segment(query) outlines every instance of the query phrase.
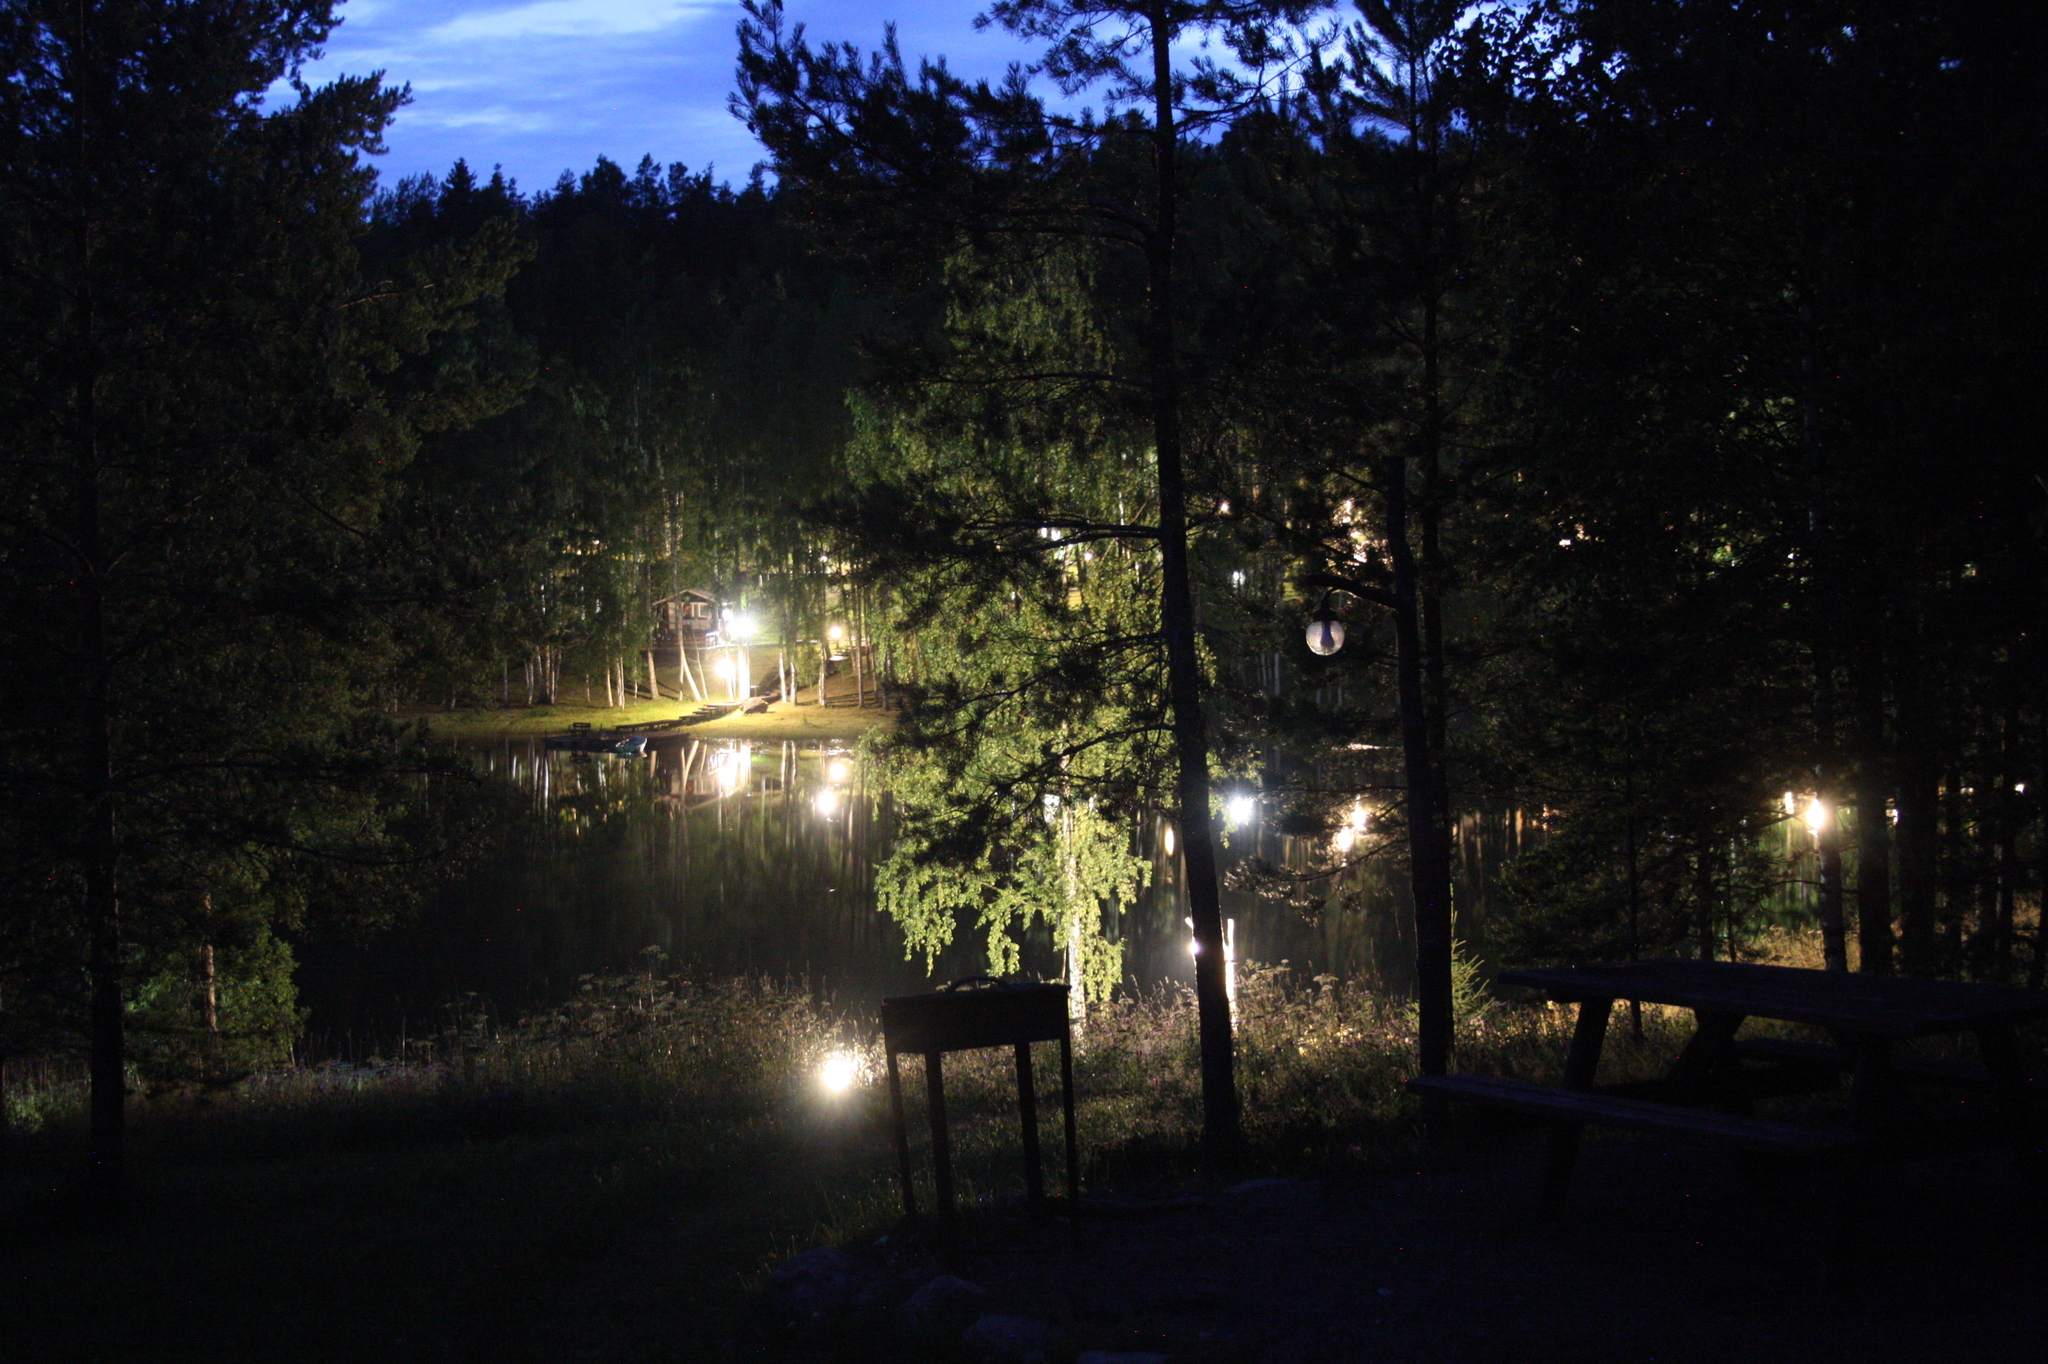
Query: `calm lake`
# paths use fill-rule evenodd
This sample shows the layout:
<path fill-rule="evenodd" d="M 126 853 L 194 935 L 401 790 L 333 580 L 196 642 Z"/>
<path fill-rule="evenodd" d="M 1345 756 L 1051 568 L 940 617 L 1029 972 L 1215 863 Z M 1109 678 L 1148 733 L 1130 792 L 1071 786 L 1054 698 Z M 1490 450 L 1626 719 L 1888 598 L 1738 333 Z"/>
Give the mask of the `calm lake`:
<path fill-rule="evenodd" d="M 975 934 L 969 933 L 933 968 L 905 957 L 902 934 L 875 906 L 873 868 L 886 856 L 893 812 L 888 793 L 872 789 L 855 754 L 841 746 L 667 739 L 638 759 L 559 752 L 522 738 L 470 750 L 476 763 L 504 788 L 503 816 L 481 836 L 472 864 L 408 923 L 367 944 L 317 943 L 302 951 L 301 1000 L 312 1011 L 307 1049 L 314 1054 L 363 1054 L 442 1027 L 449 1002 L 475 996 L 500 1018 L 566 998 L 582 974 L 635 967 L 648 948 L 660 948 L 670 967 L 702 975 L 762 975 L 806 981 L 818 992 L 860 1006 L 984 969 Z M 1397 844 L 1345 872 L 1345 894 L 1312 919 L 1281 899 L 1225 890 L 1240 960 L 1372 979 L 1397 992 L 1407 985 L 1410 929 L 1403 854 Z M 1125 949 L 1126 984 L 1193 983 L 1179 862 L 1164 821 L 1140 831 L 1141 851 L 1154 862 L 1152 884 L 1109 925 Z M 1466 816 L 1460 826 L 1460 933 L 1482 927 L 1494 871 L 1534 833 L 1510 813 Z M 1307 865 L 1305 841 L 1268 834 L 1255 821 L 1224 832 L 1225 874 L 1255 854 L 1283 867 Z M 1059 976 L 1061 959 L 1047 935 L 1026 947 L 1026 970 Z"/>

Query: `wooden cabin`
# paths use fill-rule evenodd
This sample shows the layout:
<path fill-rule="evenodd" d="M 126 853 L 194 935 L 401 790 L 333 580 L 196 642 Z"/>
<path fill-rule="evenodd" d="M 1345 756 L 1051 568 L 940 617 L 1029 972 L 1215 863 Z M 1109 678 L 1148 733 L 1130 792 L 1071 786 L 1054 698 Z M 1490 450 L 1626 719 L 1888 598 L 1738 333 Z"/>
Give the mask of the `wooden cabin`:
<path fill-rule="evenodd" d="M 680 645 L 694 650 L 702 647 L 706 638 L 717 626 L 717 599 L 710 591 L 699 589 L 686 589 L 653 603 L 654 619 L 650 643 L 653 648 L 674 648 Z"/>

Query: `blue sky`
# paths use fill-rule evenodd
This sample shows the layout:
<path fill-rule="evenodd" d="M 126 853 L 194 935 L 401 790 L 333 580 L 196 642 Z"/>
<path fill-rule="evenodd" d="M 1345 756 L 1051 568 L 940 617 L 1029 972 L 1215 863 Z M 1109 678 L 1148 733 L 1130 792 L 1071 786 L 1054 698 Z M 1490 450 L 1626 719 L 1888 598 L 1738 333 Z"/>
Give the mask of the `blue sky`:
<path fill-rule="evenodd" d="M 738 0 L 347 0 L 322 60 L 304 73 L 311 83 L 382 69 L 389 84 L 410 84 L 414 97 L 386 138 L 390 153 L 378 163 L 385 184 L 421 171 L 441 176 L 461 156 L 482 176 L 499 164 L 529 193 L 550 187 L 564 169 L 581 173 L 604 154 L 630 170 L 644 154 L 699 170 L 712 164 L 719 179 L 740 183 L 762 151 L 726 107 L 735 65 Z M 943 0 L 787 0 L 789 19 L 806 23 L 814 40 L 852 40 L 865 49 L 878 45 L 886 20 L 896 20 L 905 56 L 944 54 L 962 74 L 993 75 L 1030 50 L 997 29 L 977 34 L 971 22 L 981 5 Z"/>

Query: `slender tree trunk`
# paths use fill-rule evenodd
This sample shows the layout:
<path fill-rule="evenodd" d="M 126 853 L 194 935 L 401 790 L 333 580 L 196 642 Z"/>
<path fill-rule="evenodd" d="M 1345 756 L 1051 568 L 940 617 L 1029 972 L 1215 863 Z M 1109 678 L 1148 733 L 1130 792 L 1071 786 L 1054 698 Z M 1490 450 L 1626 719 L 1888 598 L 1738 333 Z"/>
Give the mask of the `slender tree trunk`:
<path fill-rule="evenodd" d="M 691 698 L 701 703 L 704 698 L 701 690 L 688 665 L 687 648 L 680 626 L 678 624 L 676 648 L 679 678 L 678 699 L 682 700 L 682 688 L 687 687 Z"/>
<path fill-rule="evenodd" d="M 866 709 L 866 683 L 863 667 L 866 637 L 864 613 L 860 596 L 856 593 L 855 604 L 851 616 L 850 632 L 852 636 L 849 651 L 857 709 Z"/>
<path fill-rule="evenodd" d="M 119 857 L 113 749 L 114 709 L 103 571 L 96 561 L 82 575 L 90 673 L 86 692 L 84 786 L 87 797 L 83 823 L 83 877 L 85 921 L 89 925 L 90 1035 L 89 1055 L 91 1168 L 95 1182 L 110 1189 L 122 1182 L 125 1166 L 125 1018 L 123 998 L 123 929 L 118 891 Z M 82 480 L 87 532 L 80 543 L 98 547 L 97 470 L 87 470 Z"/>
<path fill-rule="evenodd" d="M 1419 585 L 1408 520 L 1407 459 L 1396 454 L 1383 460 L 1389 555 L 1394 577 L 1398 706 L 1403 743 L 1418 982 L 1418 1062 L 1423 1074 L 1445 1074 L 1449 1067 L 1453 1025 L 1451 860 L 1448 833 L 1440 819 L 1444 806 L 1430 740 L 1417 594 Z"/>
<path fill-rule="evenodd" d="M 1178 799 L 1189 908 L 1196 942 L 1196 989 L 1203 1100 L 1203 1145 L 1212 1160 L 1228 1162 L 1243 1149 L 1241 1114 L 1234 1078 L 1234 1046 L 1226 982 L 1220 892 L 1211 826 L 1209 761 L 1188 554 L 1188 532 L 1173 291 L 1173 256 L 1177 231 L 1177 142 L 1167 2 L 1156 0 L 1149 13 L 1154 106 L 1155 215 L 1147 243 L 1152 416 L 1158 482 L 1162 626 L 1165 639 L 1173 736 L 1178 760 Z"/>
<path fill-rule="evenodd" d="M 1698 906 L 1697 929 L 1698 958 L 1703 961 L 1712 961 L 1715 955 L 1716 932 L 1713 904 L 1715 885 L 1712 849 L 1703 847 L 1695 857 L 1695 895 Z"/>
<path fill-rule="evenodd" d="M 116 1191 L 125 1179 L 125 1017 L 123 997 L 123 930 L 119 892 L 119 851 L 114 762 L 115 705 L 107 561 L 101 504 L 101 460 L 97 424 L 98 373 L 82 367 L 74 388 L 76 424 L 74 508 L 81 633 L 79 650 L 84 669 L 81 703 L 81 862 L 84 920 L 88 936 L 89 1032 L 88 1036 L 90 1177 L 103 1191 Z M 77 265 L 76 328 L 86 338 L 96 335 L 97 315 L 94 288 L 96 226 L 90 200 L 81 203 L 76 237 Z M 83 170 L 91 153 L 84 131 L 90 114 L 98 112 L 101 73 L 88 73 L 93 85 L 79 121 L 79 159 Z"/>
<path fill-rule="evenodd" d="M 1826 817 L 1816 833 L 1820 883 L 1818 914 L 1826 969 L 1847 971 L 1846 922 L 1839 829 L 1840 787 L 1835 655 L 1832 640 L 1840 621 L 1842 603 L 1838 580 L 1841 570 L 1837 531 L 1834 521 L 1835 482 L 1829 469 L 1820 424 L 1815 330 L 1811 305 L 1802 304 L 1799 313 L 1802 335 L 1802 435 L 1808 460 L 1810 571 L 1813 718 L 1816 792 Z"/>
<path fill-rule="evenodd" d="M 2019 763 L 2018 745 L 2020 722 L 2017 704 L 2008 704 L 2001 716 L 1999 728 L 1999 770 L 1990 807 L 1993 824 L 1992 856 L 1995 878 L 1995 915 L 1998 928 L 2000 978 L 2017 965 L 2016 907 L 2018 870 L 2018 810 L 2013 787 Z"/>
<path fill-rule="evenodd" d="M 1900 908 L 1900 967 L 1906 975 L 1931 976 L 1936 968 L 1936 881 L 1938 869 L 1938 770 L 1930 753 L 1925 700 L 1921 693 L 1919 667 L 1910 644 L 1900 657 L 1900 696 L 1898 720 L 1897 829 Z"/>
<path fill-rule="evenodd" d="M 1061 792 L 1061 837 L 1062 899 L 1066 909 L 1065 956 L 1069 990 L 1068 1013 L 1070 1026 L 1077 1035 L 1085 1028 L 1087 1009 L 1083 963 L 1081 895 L 1074 843 L 1074 821 L 1070 793 L 1063 784 Z"/>
<path fill-rule="evenodd" d="M 203 1027 L 210 1036 L 219 1033 L 217 984 L 215 952 L 212 943 L 204 943 L 200 950 L 200 966 L 199 1001 Z"/>
<path fill-rule="evenodd" d="M 1854 777 L 1857 820 L 1857 925 L 1860 969 L 1867 973 L 1889 973 L 1893 968 L 1893 944 L 1890 869 L 1892 839 L 1888 810 L 1890 781 L 1885 762 L 1884 703 L 1881 669 L 1881 646 L 1870 640 L 1858 652 L 1853 683 L 1857 758 Z"/>

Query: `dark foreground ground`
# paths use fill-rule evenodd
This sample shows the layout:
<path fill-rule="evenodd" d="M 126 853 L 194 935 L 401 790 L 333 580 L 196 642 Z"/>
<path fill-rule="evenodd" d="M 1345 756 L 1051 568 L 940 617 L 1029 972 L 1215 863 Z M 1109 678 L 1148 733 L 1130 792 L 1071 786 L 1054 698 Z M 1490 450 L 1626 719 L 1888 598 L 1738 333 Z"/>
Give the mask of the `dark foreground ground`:
<path fill-rule="evenodd" d="M 755 1339 L 755 1353 L 788 1359 L 959 1358 L 946 1335 L 909 1336 L 896 1304 L 941 1270 L 990 1291 L 993 1309 L 1029 1314 L 1062 1330 L 1072 1354 L 1090 1348 L 1163 1355 L 1173 1361 L 1381 1361 L 1423 1364 L 1648 1364 L 1884 1364 L 1888 1361 L 2028 1361 L 2048 1358 L 2048 1231 L 2042 1198 L 2022 1194 L 2010 1157 L 1952 1158 L 1883 1167 L 1866 1184 L 1871 1203 L 1848 1283 L 1830 1287 L 1825 1271 L 1830 1190 L 1791 1182 L 1766 1191 L 1746 1182 L 1722 1155 L 1620 1142 L 1588 1145 L 1567 1217 L 1548 1223 L 1533 1215 L 1534 1159 L 1478 1160 L 1478 1172 L 1414 1173 L 1346 1181 L 1253 1181 L 1189 1207 L 1084 1224 L 1079 1234 L 984 1223 L 974 1243 L 943 1255 L 869 1243 L 849 1249 L 869 1305 L 813 1317 L 785 1310 L 782 1340 Z"/>
<path fill-rule="evenodd" d="M 719 1193 L 714 1183 L 639 1190 L 635 1216 L 579 1236 L 572 1220 L 522 1231 L 516 1180 L 497 1214 L 465 1213 L 477 1233 L 464 1245 L 453 1227 L 427 1231 L 440 1201 L 420 1185 L 388 1204 L 354 1194 L 360 1222 L 309 1182 L 303 1216 L 240 1223 L 225 1185 L 211 1196 L 238 1255 L 147 1203 L 125 1230 L 13 1226 L 0 1252 L 0 1361 L 178 1360 L 783 1361 L 973 1361 L 956 1322 L 912 1330 L 902 1303 L 942 1272 L 986 1290 L 979 1311 L 1029 1315 L 1061 1333 L 1050 1364 L 1071 1364 L 1088 1349 L 1142 1353 L 1183 1364 L 1407 1363 L 1884 1364 L 1888 1361 L 2030 1361 L 2048 1358 L 2048 1215 L 2005 1155 L 1887 1166 L 1867 1186 L 1872 1205 L 1849 1285 L 1824 1284 L 1828 1189 L 1792 1180 L 1760 1192 L 1718 1154 L 1589 1140 L 1568 1216 L 1552 1224 L 1533 1216 L 1534 1145 L 1514 1134 L 1495 1134 L 1428 1154 L 1429 1170 L 1249 1181 L 1205 1198 L 1145 1201 L 1173 1190 L 1125 1188 L 1124 1216 L 1034 1228 L 1014 1210 L 970 1214 L 950 1250 L 895 1233 L 863 1236 L 829 1261 L 839 1283 L 764 1287 L 760 1268 L 707 1297 L 718 1247 L 691 1211 Z"/>

